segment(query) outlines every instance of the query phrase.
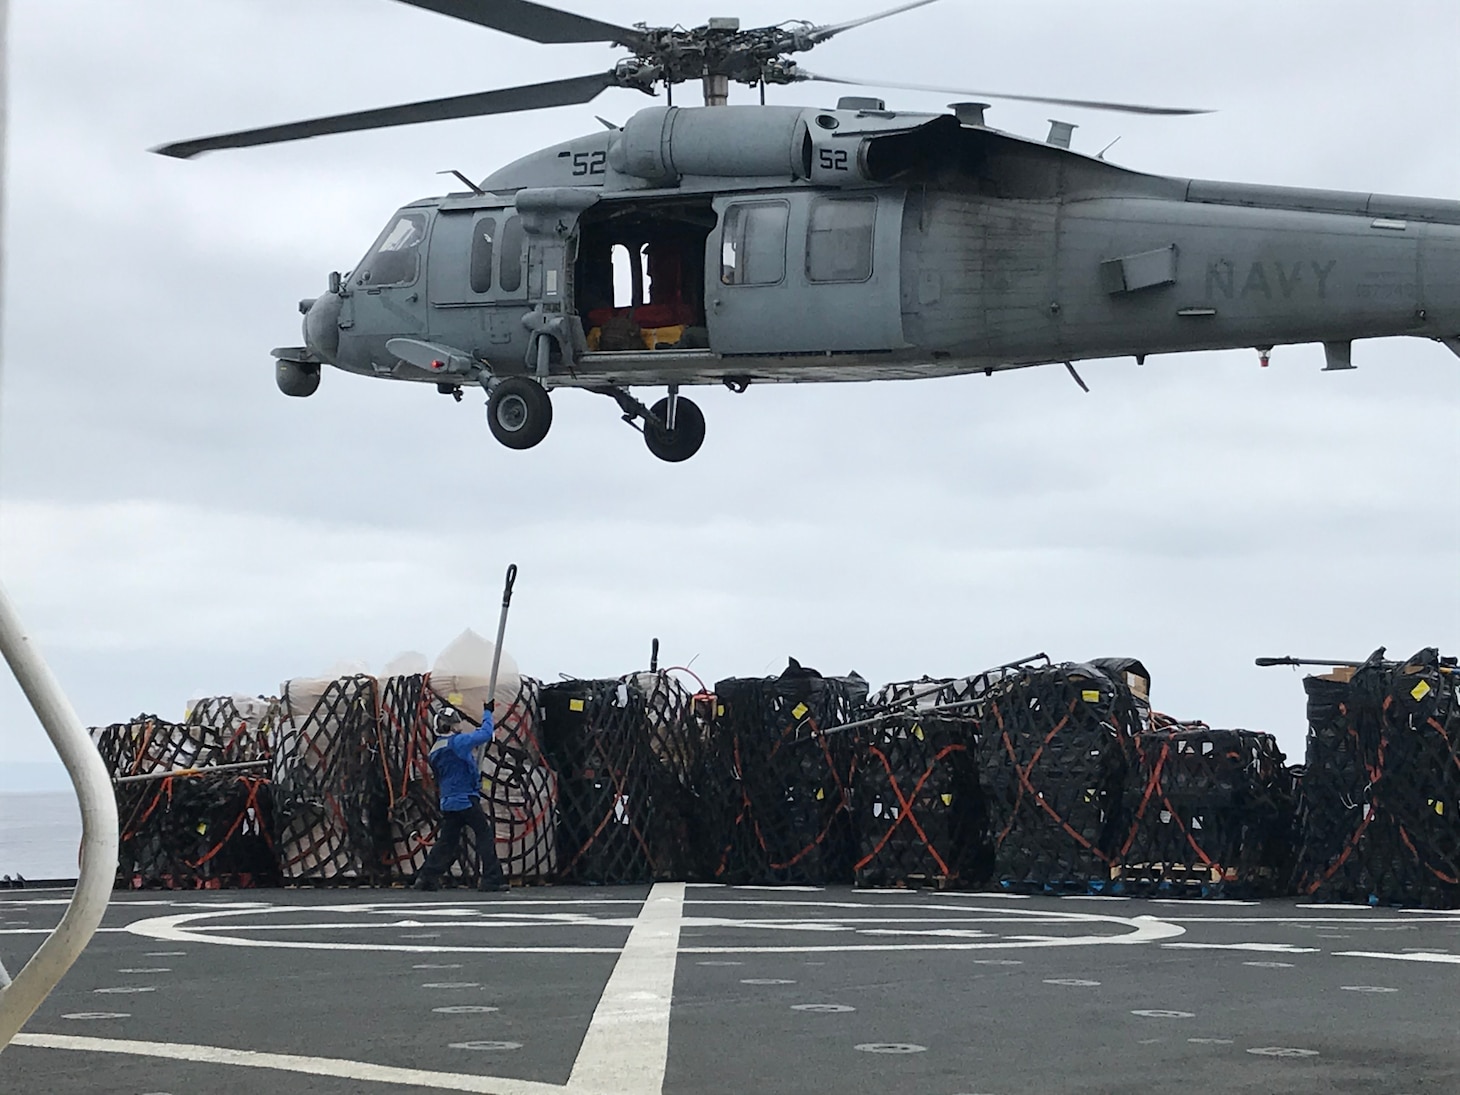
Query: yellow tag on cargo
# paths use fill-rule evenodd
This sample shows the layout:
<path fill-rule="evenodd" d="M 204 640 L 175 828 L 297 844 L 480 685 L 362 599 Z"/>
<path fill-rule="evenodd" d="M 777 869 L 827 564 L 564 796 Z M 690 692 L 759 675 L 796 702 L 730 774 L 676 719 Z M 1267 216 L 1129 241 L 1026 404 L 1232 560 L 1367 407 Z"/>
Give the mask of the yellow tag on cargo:
<path fill-rule="evenodd" d="M 454 707 L 461 707 L 464 703 L 464 696 L 459 693 L 450 693 L 447 698 L 447 702 Z"/>
<path fill-rule="evenodd" d="M 570 699 L 569 708 L 571 712 L 583 712 L 585 709 L 585 700 L 578 698 Z"/>
<path fill-rule="evenodd" d="M 1102 697 L 1098 690 L 1085 690 L 1082 694 L 1083 700 L 1087 703 L 1098 703 Z"/>
<path fill-rule="evenodd" d="M 953 798 L 952 794 L 944 794 L 940 797 L 945 806 L 951 806 Z"/>
<path fill-rule="evenodd" d="M 1412 697 L 1417 701 L 1423 700 L 1432 690 L 1431 686 L 1425 681 L 1420 681 L 1411 692 Z"/>
<path fill-rule="evenodd" d="M 799 703 L 792 711 L 793 717 L 798 720 L 803 719 L 810 710 L 804 703 Z"/>

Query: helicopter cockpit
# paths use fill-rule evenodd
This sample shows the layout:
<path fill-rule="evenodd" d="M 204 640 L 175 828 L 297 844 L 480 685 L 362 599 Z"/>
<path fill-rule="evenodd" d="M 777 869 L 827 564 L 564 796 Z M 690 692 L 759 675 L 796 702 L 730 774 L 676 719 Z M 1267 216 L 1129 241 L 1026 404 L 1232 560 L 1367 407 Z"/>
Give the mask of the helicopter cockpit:
<path fill-rule="evenodd" d="M 428 218 L 424 212 L 408 211 L 397 214 L 356 269 L 353 279 L 354 285 L 374 287 L 404 285 L 414 282 L 419 272 L 422 245 L 426 239 Z"/>

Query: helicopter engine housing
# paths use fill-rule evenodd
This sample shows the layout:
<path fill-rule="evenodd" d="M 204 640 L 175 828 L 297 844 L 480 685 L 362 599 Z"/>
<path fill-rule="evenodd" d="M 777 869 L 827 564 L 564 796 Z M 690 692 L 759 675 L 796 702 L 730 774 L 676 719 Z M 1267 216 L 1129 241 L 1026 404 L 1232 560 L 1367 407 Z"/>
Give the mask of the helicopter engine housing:
<path fill-rule="evenodd" d="M 320 366 L 278 359 L 276 363 L 276 383 L 281 392 L 287 396 L 298 398 L 306 398 L 313 395 L 319 388 L 321 376 Z"/>
<path fill-rule="evenodd" d="M 614 171 L 661 185 L 674 183 L 685 176 L 806 178 L 810 171 L 810 139 L 802 108 L 771 106 L 731 106 L 712 109 L 652 108 L 637 112 L 613 138 L 607 156 Z"/>

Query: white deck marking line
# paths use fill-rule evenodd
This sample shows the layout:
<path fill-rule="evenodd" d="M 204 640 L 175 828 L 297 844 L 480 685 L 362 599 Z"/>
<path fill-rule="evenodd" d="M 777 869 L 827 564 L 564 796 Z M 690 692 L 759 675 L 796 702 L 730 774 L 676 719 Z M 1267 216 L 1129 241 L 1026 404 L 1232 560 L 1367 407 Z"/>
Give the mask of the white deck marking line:
<path fill-rule="evenodd" d="M 488 1095 L 563 1095 L 564 1088 L 545 1083 L 383 1066 L 349 1060 L 247 1051 L 199 1045 L 22 1033 L 15 1037 L 12 1044 L 37 1048 L 116 1054 L 279 1071 L 385 1084 L 400 1088 L 421 1088 Z"/>
<path fill-rule="evenodd" d="M 1184 942 L 1162 944 L 1163 949 L 1226 950 L 1290 954 L 1321 953 L 1321 948 L 1307 948 L 1281 943 L 1244 943 L 1226 944 Z"/>
<path fill-rule="evenodd" d="M 684 883 L 663 883 L 654 885 L 599 1001 L 566 1087 L 575 1095 L 661 1095 L 668 1057 L 670 1017 L 685 894 Z"/>
<path fill-rule="evenodd" d="M 1349 952 L 1334 952 L 1335 956 L 1368 958 L 1427 963 L 1460 965 L 1460 956 L 1441 953 L 1400 953 L 1351 951 Z"/>

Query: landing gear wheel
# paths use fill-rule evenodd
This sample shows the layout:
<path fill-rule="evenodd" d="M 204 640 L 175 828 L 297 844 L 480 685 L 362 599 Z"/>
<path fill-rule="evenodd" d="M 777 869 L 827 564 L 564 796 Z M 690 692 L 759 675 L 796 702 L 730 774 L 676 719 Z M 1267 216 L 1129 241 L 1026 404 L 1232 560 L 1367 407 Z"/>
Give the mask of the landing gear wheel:
<path fill-rule="evenodd" d="M 685 397 L 678 397 L 677 403 L 675 428 L 671 431 L 660 425 L 667 417 L 669 399 L 662 399 L 653 406 L 651 419 L 645 423 L 644 434 L 646 445 L 654 456 L 666 462 L 676 463 L 688 460 L 700 450 L 705 437 L 706 425 L 704 415 L 697 405 Z"/>
<path fill-rule="evenodd" d="M 502 445 L 515 450 L 526 450 L 540 444 L 549 432 L 553 416 L 551 399 L 547 391 L 538 383 L 525 377 L 509 377 L 493 387 L 488 400 L 487 417 L 492 434 Z"/>

